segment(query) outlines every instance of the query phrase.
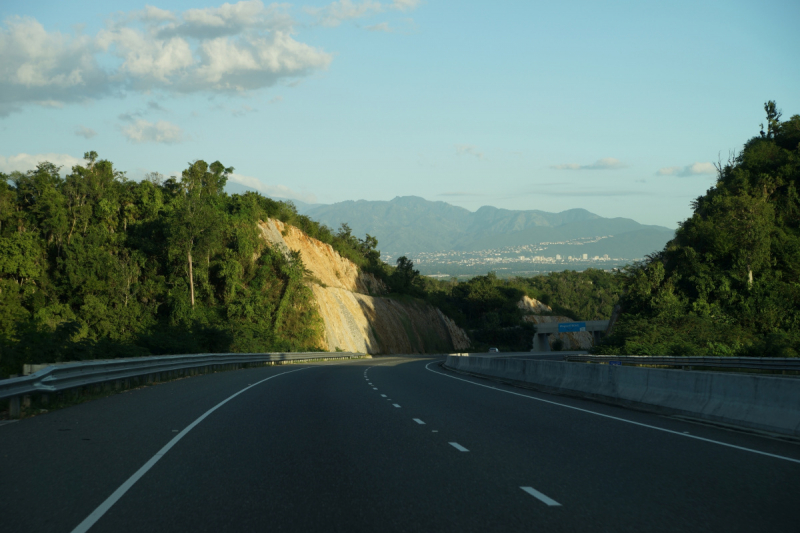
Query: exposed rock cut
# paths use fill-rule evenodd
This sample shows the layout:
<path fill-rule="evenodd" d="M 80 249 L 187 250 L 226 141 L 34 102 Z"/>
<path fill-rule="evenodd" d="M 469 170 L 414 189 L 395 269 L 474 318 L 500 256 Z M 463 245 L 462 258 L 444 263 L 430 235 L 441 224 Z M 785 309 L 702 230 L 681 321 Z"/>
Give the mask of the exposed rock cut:
<path fill-rule="evenodd" d="M 404 297 L 399 299 L 379 296 L 387 293 L 387 289 L 380 280 L 360 270 L 357 265 L 342 257 L 330 246 L 281 221 L 270 219 L 260 224 L 263 237 L 289 257 L 291 251 L 299 251 L 305 267 L 311 272 L 312 279 L 309 283 L 325 326 L 321 348 L 330 351 L 340 350 L 354 352 L 377 353 L 417 353 L 448 352 L 466 350 L 470 344 L 467 334 L 438 309 L 420 300 Z"/>
<path fill-rule="evenodd" d="M 524 311 L 524 312 L 533 314 L 547 312 L 552 312 L 552 308 L 542 302 L 524 295 L 521 299 L 517 304 L 517 307 Z"/>

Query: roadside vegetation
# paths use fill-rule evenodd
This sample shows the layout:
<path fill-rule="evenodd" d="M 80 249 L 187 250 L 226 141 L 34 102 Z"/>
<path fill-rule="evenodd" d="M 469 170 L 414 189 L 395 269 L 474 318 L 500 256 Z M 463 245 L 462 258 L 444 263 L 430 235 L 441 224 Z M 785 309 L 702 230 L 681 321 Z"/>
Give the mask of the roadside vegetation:
<path fill-rule="evenodd" d="M 715 185 L 692 203 L 694 214 L 681 224 L 674 239 L 662 250 L 623 272 L 624 293 L 620 301 L 621 314 L 611 336 L 595 352 L 608 354 L 797 357 L 800 352 L 800 179 L 800 114 L 783 121 L 774 101 L 765 103 L 766 119 L 759 134 L 746 142 L 743 149 L 718 165 L 718 179 Z"/>
<path fill-rule="evenodd" d="M 298 254 L 288 258 L 268 247 L 258 232 L 257 221 L 272 217 L 293 225 L 328 244 L 365 269 L 379 261 L 374 239 L 357 240 L 346 231 L 335 232 L 298 214 L 292 204 L 272 200 L 254 193 L 230 196 L 222 191 L 232 169 L 216 162 L 193 161 L 179 178 L 152 174 L 139 183 L 129 180 L 110 163 L 91 151 L 85 155 L 86 163 L 62 177 L 59 168 L 47 162 L 26 173 L 0 174 L 0 377 L 21 372 L 23 364 L 164 354 L 218 352 L 307 351 L 316 349 L 323 325 L 304 280 L 308 275 Z"/>

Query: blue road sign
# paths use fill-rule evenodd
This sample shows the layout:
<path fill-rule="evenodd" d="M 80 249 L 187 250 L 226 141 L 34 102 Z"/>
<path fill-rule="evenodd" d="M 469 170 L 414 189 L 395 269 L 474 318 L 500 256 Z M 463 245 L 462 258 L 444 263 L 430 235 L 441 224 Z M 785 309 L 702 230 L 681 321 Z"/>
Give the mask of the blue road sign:
<path fill-rule="evenodd" d="M 586 322 L 565 322 L 558 324 L 558 329 L 559 333 L 564 332 L 577 332 L 586 331 Z"/>
<path fill-rule="evenodd" d="M 609 363 L 608 364 L 612 366 L 621 366 L 621 362 L 619 361 L 609 361 Z"/>

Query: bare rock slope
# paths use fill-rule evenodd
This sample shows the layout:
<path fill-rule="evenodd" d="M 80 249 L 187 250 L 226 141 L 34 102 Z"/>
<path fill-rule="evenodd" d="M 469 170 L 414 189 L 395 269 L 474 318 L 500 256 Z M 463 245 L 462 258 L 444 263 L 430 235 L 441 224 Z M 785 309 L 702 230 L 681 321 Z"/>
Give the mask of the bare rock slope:
<path fill-rule="evenodd" d="M 342 257 L 329 245 L 310 237 L 299 229 L 272 218 L 260 224 L 263 238 L 286 254 L 292 251 L 299 252 L 305 266 L 311 273 L 310 287 L 313 293 L 325 326 L 321 348 L 330 351 L 338 349 L 345 351 L 373 353 L 413 353 L 448 352 L 465 350 L 471 345 L 466 333 L 438 309 L 422 301 L 411 298 L 386 298 L 386 287 L 372 275 L 362 272 L 354 263 Z"/>

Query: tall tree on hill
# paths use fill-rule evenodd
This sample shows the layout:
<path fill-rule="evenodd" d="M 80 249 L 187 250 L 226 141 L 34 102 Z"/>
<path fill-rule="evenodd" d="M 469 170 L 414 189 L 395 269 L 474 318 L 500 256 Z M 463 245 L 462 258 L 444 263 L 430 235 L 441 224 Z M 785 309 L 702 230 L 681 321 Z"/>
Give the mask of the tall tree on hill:
<path fill-rule="evenodd" d="M 229 174 L 233 172 L 233 167 L 225 167 L 218 160 L 210 165 L 199 159 L 183 171 L 170 222 L 170 248 L 172 254 L 186 257 L 188 281 L 189 280 L 191 307 L 195 306 L 194 262 L 193 253 L 205 253 L 209 255 L 220 239 L 222 227 L 221 212 L 217 204 L 220 195 L 224 194 L 223 190 Z"/>

